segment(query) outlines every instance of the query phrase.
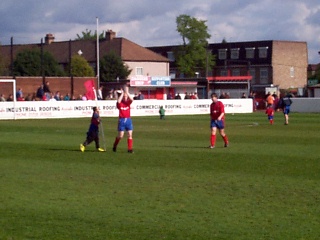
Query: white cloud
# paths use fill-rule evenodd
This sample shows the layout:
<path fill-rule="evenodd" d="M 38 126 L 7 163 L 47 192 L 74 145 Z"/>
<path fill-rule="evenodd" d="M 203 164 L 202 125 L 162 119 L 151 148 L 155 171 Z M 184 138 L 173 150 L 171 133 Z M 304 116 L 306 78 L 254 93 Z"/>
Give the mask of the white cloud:
<path fill-rule="evenodd" d="M 2 0 L 0 8 L 0 40 L 2 44 L 9 44 L 12 35 L 15 43 L 31 43 L 38 42 L 48 33 L 53 33 L 58 41 L 65 41 L 76 38 L 76 35 L 87 29 L 95 31 L 96 27 L 96 17 L 99 17 L 99 27 L 101 31 L 111 29 L 117 32 L 117 36 L 124 37 L 143 46 L 177 45 L 181 43 L 181 38 L 176 31 L 176 17 L 181 14 L 186 14 L 207 21 L 209 31 L 212 36 L 210 42 L 220 42 L 225 37 L 227 41 L 283 40 L 302 41 L 307 41 L 308 45 L 310 63 L 319 62 L 320 39 L 320 2 L 316 0 L 284 0 L 280 1 L 276 0 L 200 0 L 196 1 L 190 0 L 164 0 L 160 1 L 140 0 L 124 0 L 120 1 L 104 0 L 89 1 L 85 0 L 70 0 L 66 1 L 58 0 L 53 1 L 33 0 L 24 1 L 16 0 Z"/>

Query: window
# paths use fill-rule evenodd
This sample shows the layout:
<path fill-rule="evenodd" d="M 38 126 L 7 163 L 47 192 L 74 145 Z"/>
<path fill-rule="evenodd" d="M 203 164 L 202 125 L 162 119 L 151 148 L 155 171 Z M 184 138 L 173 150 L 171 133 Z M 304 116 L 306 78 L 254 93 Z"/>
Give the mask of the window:
<path fill-rule="evenodd" d="M 176 78 L 176 71 L 170 71 L 170 75 L 171 79 L 172 79 Z"/>
<path fill-rule="evenodd" d="M 268 47 L 260 47 L 258 48 L 259 50 L 259 58 L 267 58 L 267 55 L 268 51 L 267 53 Z"/>
<path fill-rule="evenodd" d="M 246 48 L 246 58 L 249 59 L 253 59 L 254 57 L 255 48 Z"/>
<path fill-rule="evenodd" d="M 232 72 L 232 76 L 240 76 L 240 69 L 233 69 Z"/>
<path fill-rule="evenodd" d="M 231 59 L 239 59 L 239 48 L 234 48 L 232 49 L 231 50 Z"/>
<path fill-rule="evenodd" d="M 173 52 L 171 51 L 169 52 L 167 52 L 167 57 L 170 61 L 174 62 L 175 61 L 175 57 Z"/>
<path fill-rule="evenodd" d="M 220 71 L 220 76 L 227 76 L 228 75 L 228 71 L 224 69 L 223 69 L 221 70 Z"/>
<path fill-rule="evenodd" d="M 136 75 L 143 75 L 143 68 L 141 67 L 137 67 L 136 70 Z"/>
<path fill-rule="evenodd" d="M 220 61 L 221 60 L 228 58 L 227 57 L 227 49 L 219 49 L 218 51 Z"/>
<path fill-rule="evenodd" d="M 260 71 L 260 84 L 268 84 L 268 69 L 266 68 L 261 68 Z"/>
<path fill-rule="evenodd" d="M 295 75 L 295 71 L 294 67 L 290 67 L 290 76 L 292 79 Z"/>

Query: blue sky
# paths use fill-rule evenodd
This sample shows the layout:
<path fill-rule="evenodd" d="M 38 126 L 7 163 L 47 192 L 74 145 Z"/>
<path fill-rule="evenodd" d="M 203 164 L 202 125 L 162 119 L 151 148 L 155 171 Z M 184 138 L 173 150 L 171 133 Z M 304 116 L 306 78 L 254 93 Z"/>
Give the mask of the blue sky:
<path fill-rule="evenodd" d="M 91 1 L 85 0 L 57 0 L 53 1 L 33 0 L 2 0 L 0 4 L 0 42 L 4 45 L 10 44 L 10 37 L 14 38 L 14 44 L 37 43 L 48 33 L 54 34 L 56 41 L 66 41 L 76 38 L 82 31 L 91 30 L 96 31 L 96 18 L 99 18 L 99 32 L 111 29 L 116 32 L 118 37 L 124 37 L 142 46 L 150 46 L 173 45 L 181 44 L 182 40 L 176 30 L 176 17 L 182 14 L 186 14 L 206 21 L 211 36 L 210 43 L 219 42 L 224 38 L 229 42 L 238 41 L 279 40 L 308 42 L 308 49 L 309 63 L 320 63 L 319 53 L 320 49 L 320 0 L 196 0 L 95 0 Z"/>

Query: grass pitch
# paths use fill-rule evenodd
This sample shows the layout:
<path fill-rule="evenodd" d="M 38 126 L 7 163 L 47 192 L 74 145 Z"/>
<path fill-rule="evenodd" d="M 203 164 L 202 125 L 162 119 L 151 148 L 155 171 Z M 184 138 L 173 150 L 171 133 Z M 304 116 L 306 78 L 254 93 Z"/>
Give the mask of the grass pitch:
<path fill-rule="evenodd" d="M 276 113 L 274 126 L 269 125 L 266 114 L 259 113 L 227 115 L 226 130 L 231 146 L 224 149 L 222 139 L 218 135 L 216 149 L 208 149 L 210 134 L 208 115 L 186 116 L 167 116 L 165 121 L 154 117 L 134 117 L 134 155 L 126 152 L 126 138 L 120 142 L 117 153 L 112 152 L 112 144 L 116 135 L 117 118 L 103 118 L 103 124 L 108 152 L 96 152 L 93 144 L 89 145 L 84 153 L 79 151 L 79 144 L 84 141 L 90 119 L 64 119 L 0 121 L 0 239 L 14 240 L 19 239 L 188 239 L 318 239 L 320 235 L 320 183 L 319 114 L 305 114 L 291 113 L 289 126 L 284 126 L 282 113 Z"/>

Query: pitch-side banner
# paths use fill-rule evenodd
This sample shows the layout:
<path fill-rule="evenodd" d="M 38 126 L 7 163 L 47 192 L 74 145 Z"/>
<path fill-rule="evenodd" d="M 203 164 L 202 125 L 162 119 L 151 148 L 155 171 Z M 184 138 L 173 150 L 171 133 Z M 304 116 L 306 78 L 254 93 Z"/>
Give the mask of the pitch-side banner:
<path fill-rule="evenodd" d="M 0 119 L 36 119 L 59 118 L 73 118 L 90 117 L 92 114 L 92 107 L 98 105 L 101 117 L 117 117 L 119 112 L 118 111 L 115 100 L 101 101 L 55 101 L 13 102 L 0 102 Z M 182 115 L 205 114 L 209 114 L 211 101 L 209 98 L 204 100 L 135 100 L 131 106 L 131 116 L 154 116 L 159 115 L 159 109 L 162 105 L 166 111 L 166 115 Z M 226 113 L 252 113 L 252 99 L 223 99 L 221 100 L 224 104 Z"/>

